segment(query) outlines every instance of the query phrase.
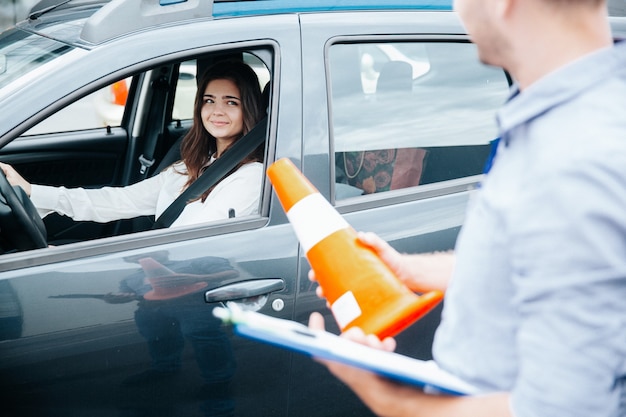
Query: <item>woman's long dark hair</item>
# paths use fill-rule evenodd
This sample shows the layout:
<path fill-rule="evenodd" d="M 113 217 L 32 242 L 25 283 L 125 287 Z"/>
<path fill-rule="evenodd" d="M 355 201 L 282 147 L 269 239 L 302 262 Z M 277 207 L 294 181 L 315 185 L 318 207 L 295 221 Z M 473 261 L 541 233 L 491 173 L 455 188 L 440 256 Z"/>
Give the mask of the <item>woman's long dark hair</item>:
<path fill-rule="evenodd" d="M 195 99 L 193 124 L 190 130 L 183 139 L 181 145 L 181 157 L 187 168 L 188 178 L 185 188 L 192 184 L 200 176 L 211 157 L 217 150 L 216 140 L 203 126 L 201 112 L 204 101 L 203 97 L 207 86 L 212 81 L 218 79 L 227 79 L 233 81 L 239 89 L 243 115 L 243 131 L 240 137 L 248 133 L 264 116 L 264 112 L 258 78 L 253 70 L 246 64 L 237 60 L 224 60 L 216 63 L 206 70 L 200 81 Z M 258 161 L 262 163 L 264 155 L 264 144 L 262 144 L 227 174 L 224 178 L 234 172 L 246 163 Z M 202 195 L 200 199 L 204 201 L 215 186 L 213 186 Z"/>

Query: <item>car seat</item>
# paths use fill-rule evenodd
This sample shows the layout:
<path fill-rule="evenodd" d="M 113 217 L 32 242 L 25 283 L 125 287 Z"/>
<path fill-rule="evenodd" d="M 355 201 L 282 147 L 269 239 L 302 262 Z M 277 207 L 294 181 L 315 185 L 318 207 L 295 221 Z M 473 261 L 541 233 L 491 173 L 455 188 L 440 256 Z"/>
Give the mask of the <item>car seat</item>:
<path fill-rule="evenodd" d="M 363 179 L 359 186 L 367 193 L 399 189 L 415 186 L 419 185 L 427 152 L 420 148 L 394 148 L 389 149 L 365 151 L 361 157 L 371 165 L 376 165 L 371 171 L 372 175 L 371 180 Z M 376 85 L 376 97 L 381 107 L 386 107 L 388 98 L 402 106 L 406 105 L 406 101 L 410 99 L 413 84 L 412 67 L 409 63 L 402 61 L 389 61 L 382 66 Z M 395 100 L 399 95 L 404 96 L 399 100 Z"/>
<path fill-rule="evenodd" d="M 412 68 L 410 64 L 404 61 L 390 61 L 385 63 L 381 69 L 376 85 L 376 94 L 379 95 L 393 92 L 396 93 L 410 93 L 412 90 L 413 79 L 412 78 Z"/>

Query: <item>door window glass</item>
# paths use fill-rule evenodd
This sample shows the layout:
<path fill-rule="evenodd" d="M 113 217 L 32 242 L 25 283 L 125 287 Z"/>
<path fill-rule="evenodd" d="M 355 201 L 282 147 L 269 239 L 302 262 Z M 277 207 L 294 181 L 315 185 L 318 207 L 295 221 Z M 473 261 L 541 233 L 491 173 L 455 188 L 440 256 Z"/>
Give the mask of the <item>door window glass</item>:
<path fill-rule="evenodd" d="M 414 186 L 480 174 L 489 148 L 488 143 L 496 137 L 495 112 L 505 100 L 508 92 L 508 83 L 503 70 L 485 66 L 479 62 L 475 45 L 468 43 L 403 42 L 397 43 L 338 44 L 330 48 L 330 68 L 332 103 L 332 129 L 334 141 L 336 172 L 336 199 Z"/>

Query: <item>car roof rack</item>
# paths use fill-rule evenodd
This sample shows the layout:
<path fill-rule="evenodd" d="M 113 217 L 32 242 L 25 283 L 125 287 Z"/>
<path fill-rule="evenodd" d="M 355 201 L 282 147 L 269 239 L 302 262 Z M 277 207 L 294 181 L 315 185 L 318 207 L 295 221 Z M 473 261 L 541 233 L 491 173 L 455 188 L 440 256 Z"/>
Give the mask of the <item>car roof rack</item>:
<path fill-rule="evenodd" d="M 398 10 L 417 9 L 452 10 L 452 0 L 107 0 L 42 0 L 30 9 L 29 19 L 34 20 L 48 13 L 55 11 L 74 10 L 80 7 L 101 7 L 88 18 L 82 29 L 80 37 L 82 41 L 96 45 L 125 34 L 139 31 L 148 28 L 182 21 L 268 14 L 326 11 L 374 10 Z"/>
<path fill-rule="evenodd" d="M 452 11 L 452 0 L 225 0 L 221 1 L 216 0 L 213 12 L 213 18 L 246 16 L 268 14 L 314 12 L 325 11 L 360 11 L 367 10 L 371 11 L 384 10 L 427 10 Z"/>
<path fill-rule="evenodd" d="M 92 15 L 85 24 L 81 33 L 81 39 L 92 44 L 98 44 L 124 34 L 150 27 L 188 20 L 193 20 L 201 18 L 212 18 L 213 0 L 112 0 Z"/>

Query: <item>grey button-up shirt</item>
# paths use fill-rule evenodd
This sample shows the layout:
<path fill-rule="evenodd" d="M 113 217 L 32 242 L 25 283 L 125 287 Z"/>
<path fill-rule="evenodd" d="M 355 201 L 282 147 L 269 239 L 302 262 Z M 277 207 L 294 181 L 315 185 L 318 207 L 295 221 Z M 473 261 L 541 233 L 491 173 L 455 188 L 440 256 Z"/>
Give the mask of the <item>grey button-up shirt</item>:
<path fill-rule="evenodd" d="M 625 42 L 614 47 L 595 52 L 544 77 L 519 94 L 514 94 L 498 115 L 502 139 L 492 169 L 472 199 L 465 223 L 458 240 L 456 269 L 446 296 L 442 323 L 436 335 L 433 355 L 440 366 L 487 391 L 512 391 L 512 409 L 517 417 L 536 416 L 626 416 L 626 46 Z"/>

